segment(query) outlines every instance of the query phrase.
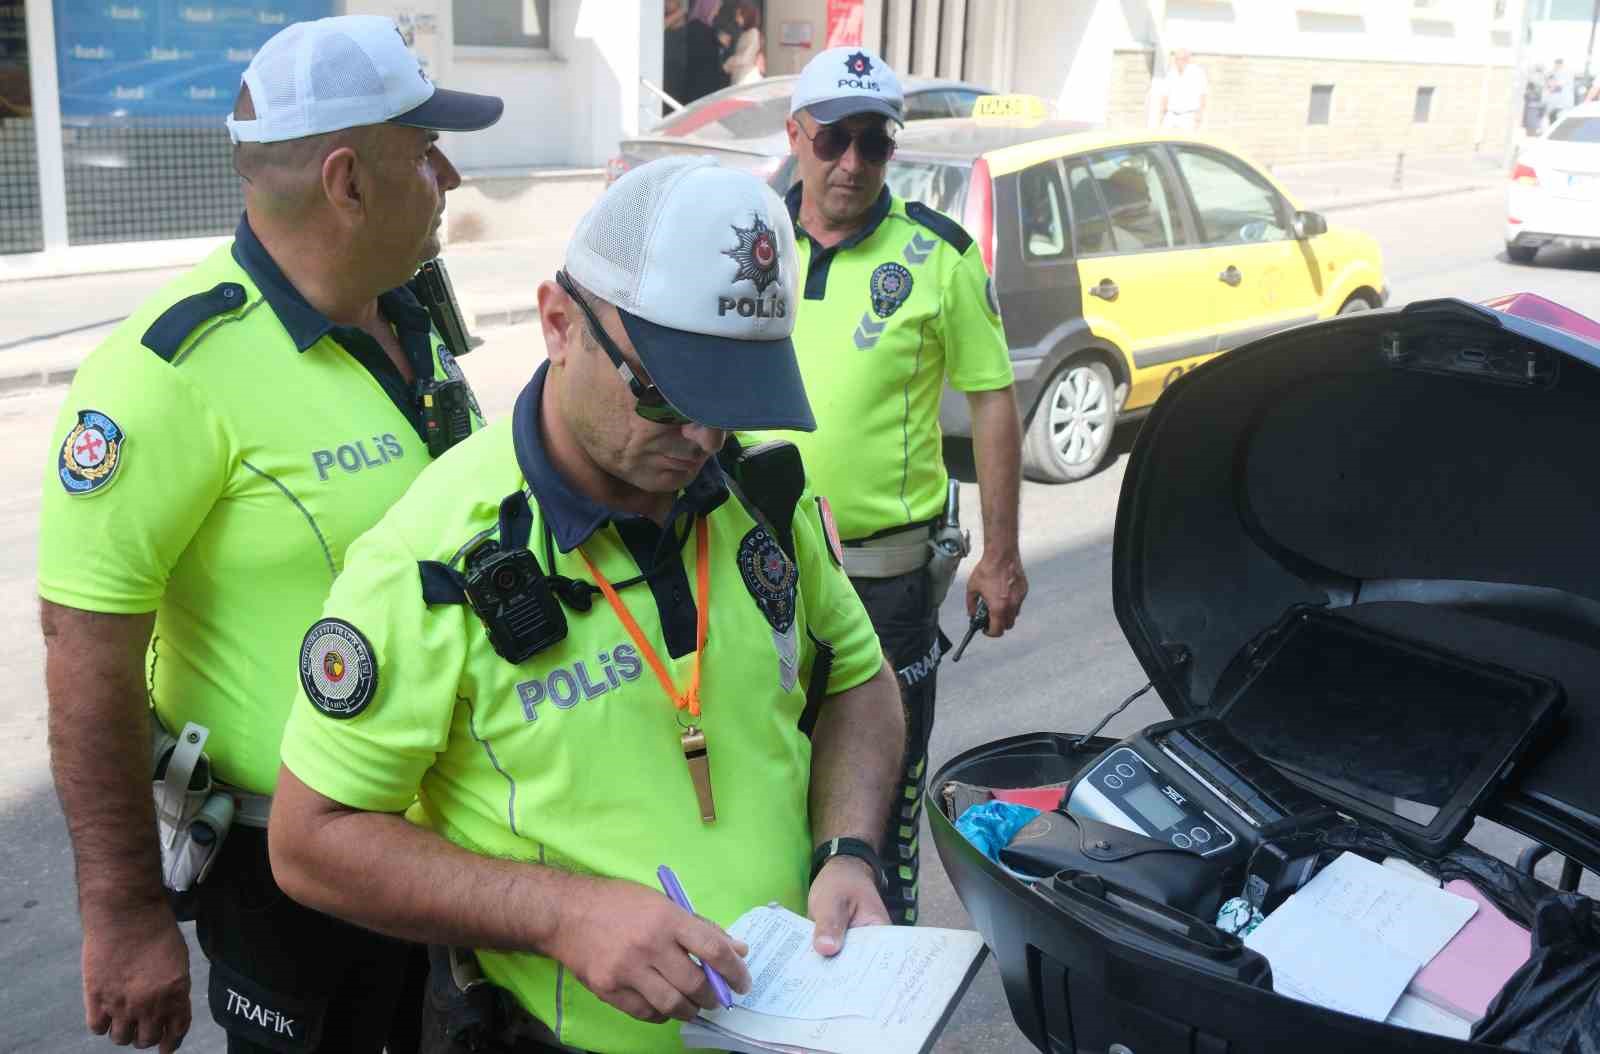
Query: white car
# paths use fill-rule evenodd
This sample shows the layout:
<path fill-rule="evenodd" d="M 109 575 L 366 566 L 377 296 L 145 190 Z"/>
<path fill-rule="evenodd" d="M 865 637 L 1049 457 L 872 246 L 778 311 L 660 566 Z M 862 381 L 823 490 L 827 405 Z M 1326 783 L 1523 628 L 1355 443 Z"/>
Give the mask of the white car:
<path fill-rule="evenodd" d="M 1600 251 L 1600 103 L 1589 103 L 1567 110 L 1545 135 L 1524 143 L 1511 175 L 1505 240 L 1507 256 L 1516 263 L 1530 263 L 1541 246 L 1552 245 Z"/>

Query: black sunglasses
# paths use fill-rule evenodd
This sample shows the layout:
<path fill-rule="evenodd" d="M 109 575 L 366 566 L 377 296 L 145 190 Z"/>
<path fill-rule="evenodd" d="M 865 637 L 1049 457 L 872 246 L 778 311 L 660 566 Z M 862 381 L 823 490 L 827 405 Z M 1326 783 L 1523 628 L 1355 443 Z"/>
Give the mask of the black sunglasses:
<path fill-rule="evenodd" d="M 557 283 L 579 306 L 587 321 L 592 335 L 628 385 L 635 400 L 635 411 L 640 417 L 657 424 L 679 426 L 696 423 L 676 410 L 647 376 L 641 381 L 640 374 L 626 360 L 564 270 L 556 272 Z"/>
<path fill-rule="evenodd" d="M 818 124 L 815 135 L 806 134 L 803 124 L 799 125 L 802 134 L 811 141 L 816 156 L 821 161 L 832 162 L 842 158 L 854 141 L 859 158 L 868 164 L 879 165 L 886 163 L 895 153 L 896 139 L 880 127 L 869 127 L 854 133 L 839 124 Z"/>

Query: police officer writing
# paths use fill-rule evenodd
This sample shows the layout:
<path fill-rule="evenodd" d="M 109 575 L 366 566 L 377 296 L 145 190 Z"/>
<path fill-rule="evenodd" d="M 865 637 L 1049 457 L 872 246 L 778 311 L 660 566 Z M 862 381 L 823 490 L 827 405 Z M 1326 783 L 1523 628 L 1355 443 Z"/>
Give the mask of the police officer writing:
<path fill-rule="evenodd" d="M 455 380 L 460 372 L 405 283 L 420 262 L 437 254 L 444 196 L 460 179 L 436 145 L 437 129 L 482 129 L 500 117 L 501 100 L 435 89 L 386 17 L 342 17 L 288 26 L 262 46 L 246 70 L 229 128 L 247 205 L 233 240 L 143 304 L 82 365 L 63 407 L 44 492 L 39 573 L 54 780 L 73 844 L 83 931 L 82 974 L 87 1028 L 117 1043 L 174 1050 L 191 1026 L 189 958 L 177 919 L 195 913 L 201 947 L 211 961 L 209 1003 L 233 1053 L 271 1050 L 359 1052 L 415 1048 L 416 1006 L 397 1007 L 408 947 L 292 904 L 277 891 L 268 866 L 265 831 L 298 644 L 344 560 L 346 547 L 396 500 L 430 459 L 417 385 Z M 152 751 L 152 714 L 166 733 Z"/>
<path fill-rule="evenodd" d="M 836 954 L 850 926 L 887 923 L 876 844 L 886 816 L 905 728 L 892 673 L 833 544 L 791 445 L 747 451 L 727 469 L 716 457 L 730 429 L 812 427 L 791 340 L 798 289 L 793 230 L 779 198 L 755 178 L 694 157 L 641 165 L 612 186 L 577 224 L 562 272 L 537 290 L 547 357 L 517 400 L 512 417 L 474 436 L 425 473 L 391 513 L 354 546 L 323 615 L 305 636 L 271 828 L 273 869 L 290 896 L 368 927 L 412 939 L 470 948 L 514 1012 L 493 1029 L 499 1050 L 655 1051 L 679 1048 L 677 1022 L 716 1004 L 694 954 L 743 992 L 750 983 L 739 946 L 721 929 L 748 909 L 774 900 L 815 920 L 815 949 Z M 656 888 L 658 866 L 672 867 L 703 918 L 684 912 Z"/>
<path fill-rule="evenodd" d="M 898 675 L 907 713 L 908 744 L 887 837 L 892 885 L 887 901 L 897 925 L 916 921 L 918 869 L 917 836 L 938 665 L 946 646 L 936 615 L 960 556 L 933 550 L 947 498 L 939 416 L 944 383 L 964 393 L 970 410 L 983 525 L 983 552 L 967 581 L 966 611 L 993 638 L 1012 628 L 1027 591 L 1017 540 L 1021 434 L 1012 388 L 1013 376 L 994 291 L 977 245 L 958 223 L 920 203 L 898 199 L 886 187 L 886 166 L 895 149 L 891 126 L 902 122 L 903 97 L 896 74 L 872 51 L 850 47 L 826 50 L 807 63 L 796 84 L 787 131 L 800 179 L 786 199 L 797 229 L 804 293 L 794 339 L 818 425 L 814 434 L 789 436 L 802 451 L 813 487 L 830 498 L 845 545 L 845 568 L 863 600 Z"/>

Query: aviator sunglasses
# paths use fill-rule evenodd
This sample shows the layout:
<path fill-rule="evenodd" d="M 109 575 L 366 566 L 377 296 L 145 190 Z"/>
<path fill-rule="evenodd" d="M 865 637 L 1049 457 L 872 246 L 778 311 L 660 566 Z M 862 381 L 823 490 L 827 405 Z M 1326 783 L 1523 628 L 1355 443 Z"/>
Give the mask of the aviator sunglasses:
<path fill-rule="evenodd" d="M 627 384 L 635 400 L 635 411 L 641 418 L 660 425 L 679 426 L 695 423 L 692 419 L 684 416 L 675 409 L 661 392 L 646 376 L 641 381 L 640 374 L 625 359 L 592 310 L 577 290 L 564 270 L 558 270 L 556 277 L 557 283 L 580 308 L 587 321 L 591 333 Z"/>
<path fill-rule="evenodd" d="M 798 122 L 802 134 L 811 141 L 816 157 L 823 162 L 838 161 L 848 150 L 851 143 L 855 142 L 858 155 L 863 162 L 875 165 L 883 165 L 895 154 L 896 140 L 881 127 L 869 127 L 854 133 L 839 124 L 818 124 L 815 135 L 807 134 L 803 125 Z"/>

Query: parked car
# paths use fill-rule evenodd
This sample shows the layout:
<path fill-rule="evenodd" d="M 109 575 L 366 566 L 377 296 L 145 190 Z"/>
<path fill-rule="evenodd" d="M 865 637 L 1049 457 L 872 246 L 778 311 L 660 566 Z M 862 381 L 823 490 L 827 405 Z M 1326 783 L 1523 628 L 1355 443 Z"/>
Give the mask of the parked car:
<path fill-rule="evenodd" d="M 917 121 L 901 131 L 887 178 L 893 192 L 957 217 L 977 241 L 994 280 L 1016 376 L 1016 394 L 1025 425 L 1024 465 L 1028 478 L 1059 483 L 1084 478 L 1104 461 L 1116 423 L 1142 415 L 1173 380 L 1219 353 L 1276 330 L 1387 302 L 1379 245 L 1363 232 L 1330 228 L 1321 215 L 1301 210 L 1290 194 L 1256 166 L 1210 139 L 1177 133 L 1114 133 L 1054 120 L 979 119 Z M 946 436 L 971 435 L 966 401 L 947 389 L 940 419 Z"/>
<path fill-rule="evenodd" d="M 713 154 L 722 164 L 751 172 L 786 190 L 785 172 L 790 155 L 784 128 L 796 76 L 775 76 L 745 85 L 736 85 L 704 97 L 667 118 L 647 132 L 621 142 L 618 155 L 606 164 L 607 185 L 632 167 L 663 156 L 686 153 Z M 902 80 L 907 121 L 969 116 L 977 99 L 993 93 L 988 89 L 958 81 L 913 77 Z"/>
<path fill-rule="evenodd" d="M 1545 135 L 1524 143 L 1512 172 L 1509 190 L 1505 240 L 1507 256 L 1516 263 L 1531 263 L 1542 246 L 1553 245 L 1593 250 L 1600 249 L 1600 103 L 1589 103 L 1567 110 Z"/>

